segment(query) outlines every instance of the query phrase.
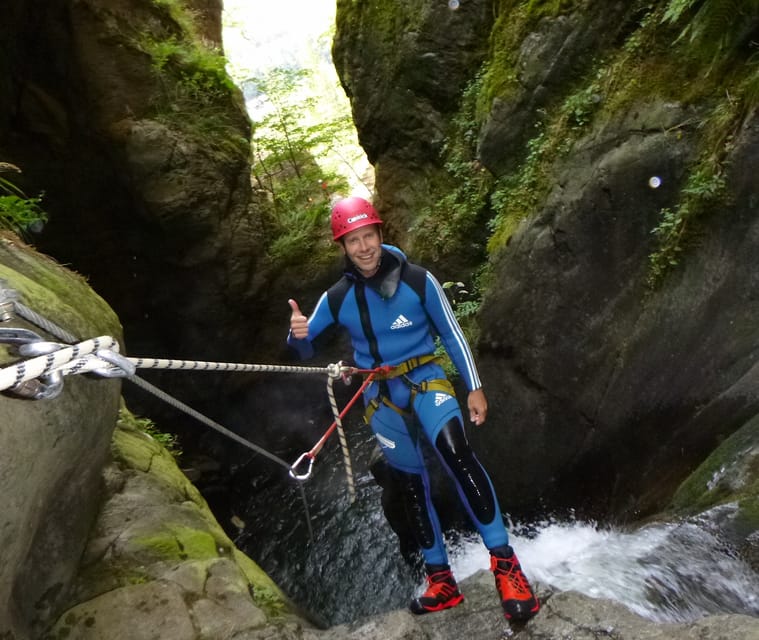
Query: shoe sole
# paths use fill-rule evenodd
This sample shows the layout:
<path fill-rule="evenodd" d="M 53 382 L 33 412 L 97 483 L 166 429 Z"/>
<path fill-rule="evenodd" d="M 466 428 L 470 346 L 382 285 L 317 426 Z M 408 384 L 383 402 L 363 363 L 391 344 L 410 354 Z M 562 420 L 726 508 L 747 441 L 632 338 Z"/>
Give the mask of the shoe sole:
<path fill-rule="evenodd" d="M 433 607 L 425 607 L 420 611 L 410 610 L 416 615 L 423 615 L 423 614 L 436 612 L 455 607 L 459 604 L 464 600 L 463 593 L 445 602 Z"/>
<path fill-rule="evenodd" d="M 540 603 L 536 601 L 535 606 L 527 612 L 523 614 L 510 614 L 504 611 L 504 617 L 511 622 L 526 622 L 531 619 L 539 612 L 540 608 Z"/>

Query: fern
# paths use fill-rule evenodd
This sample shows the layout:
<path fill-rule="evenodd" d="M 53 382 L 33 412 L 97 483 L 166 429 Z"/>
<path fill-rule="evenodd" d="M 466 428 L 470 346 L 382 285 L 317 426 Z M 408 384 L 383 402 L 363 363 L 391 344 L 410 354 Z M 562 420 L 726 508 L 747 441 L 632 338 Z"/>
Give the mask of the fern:
<path fill-rule="evenodd" d="M 715 63 L 748 42 L 759 25 L 759 0 L 671 0 L 661 21 L 676 24 L 690 15 L 677 40 L 687 40 L 697 47 L 697 51 Z"/>
<path fill-rule="evenodd" d="M 47 221 L 47 214 L 40 206 L 43 193 L 37 198 L 28 198 L 21 189 L 9 180 L 0 177 L 0 228 L 12 231 L 23 236 L 29 231 L 39 231 Z M 0 172 L 11 172 L 20 173 L 21 171 L 18 167 L 10 163 L 0 162 Z"/>

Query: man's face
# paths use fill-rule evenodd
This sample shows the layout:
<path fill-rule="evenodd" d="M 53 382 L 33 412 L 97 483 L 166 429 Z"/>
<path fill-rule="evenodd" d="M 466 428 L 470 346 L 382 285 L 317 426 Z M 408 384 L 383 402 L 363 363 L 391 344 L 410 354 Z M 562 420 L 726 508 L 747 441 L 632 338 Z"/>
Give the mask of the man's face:
<path fill-rule="evenodd" d="M 344 252 L 347 256 L 364 276 L 368 277 L 374 274 L 378 268 L 381 255 L 382 236 L 377 225 L 369 225 L 347 233 L 342 238 L 342 244 Z"/>

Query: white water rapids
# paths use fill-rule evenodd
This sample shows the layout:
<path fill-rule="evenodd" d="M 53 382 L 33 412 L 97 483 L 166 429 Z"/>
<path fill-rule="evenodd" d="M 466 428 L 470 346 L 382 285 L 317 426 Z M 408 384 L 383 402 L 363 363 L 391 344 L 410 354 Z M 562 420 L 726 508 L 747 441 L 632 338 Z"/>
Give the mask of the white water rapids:
<path fill-rule="evenodd" d="M 576 591 L 591 597 L 617 601 L 643 617 L 660 622 L 688 622 L 710 614 L 733 612 L 759 615 L 759 577 L 727 546 L 703 528 L 692 523 L 674 524 L 652 524 L 632 532 L 596 527 L 590 523 L 543 523 L 528 538 L 512 533 L 511 542 L 528 577 L 559 591 Z M 470 535 L 457 542 L 451 554 L 453 572 L 460 580 L 489 565 L 488 554 L 477 536 Z"/>
<path fill-rule="evenodd" d="M 385 611 L 406 607 L 415 589 L 424 589 L 421 567 L 413 569 L 402 559 L 397 540 L 381 508 L 381 490 L 367 469 L 374 440 L 364 431 L 349 432 L 359 499 L 351 506 L 347 501 L 343 467 L 337 445 L 324 450 L 313 477 L 306 486 L 314 537 L 310 540 L 299 493 L 278 479 L 280 471 L 248 488 L 238 513 L 247 524 L 235 541 L 298 603 L 330 624 L 340 624 Z M 649 620 L 660 622 L 690 622 L 709 614 L 736 613 L 759 616 L 759 576 L 723 535 L 722 526 L 737 507 L 725 505 L 683 522 L 656 522 L 640 527 L 621 528 L 568 519 L 509 524 L 511 542 L 527 576 L 550 591 L 575 591 L 591 597 L 616 601 Z M 452 532 L 447 541 L 451 566 L 459 582 L 481 569 L 489 570 L 489 555 L 477 534 Z"/>

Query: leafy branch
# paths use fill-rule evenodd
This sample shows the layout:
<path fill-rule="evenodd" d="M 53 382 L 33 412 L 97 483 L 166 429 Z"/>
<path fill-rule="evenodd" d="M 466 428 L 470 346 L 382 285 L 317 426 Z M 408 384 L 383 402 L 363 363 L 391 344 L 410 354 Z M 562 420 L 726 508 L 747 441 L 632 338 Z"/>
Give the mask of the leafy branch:
<path fill-rule="evenodd" d="M 12 231 L 22 236 L 31 231 L 39 231 L 48 219 L 46 212 L 41 208 L 42 193 L 39 197 L 27 197 L 22 190 L 11 181 L 0 176 L 0 216 L 0 228 Z M 0 173 L 11 171 L 17 173 L 22 172 L 19 168 L 9 163 L 0 162 Z"/>

